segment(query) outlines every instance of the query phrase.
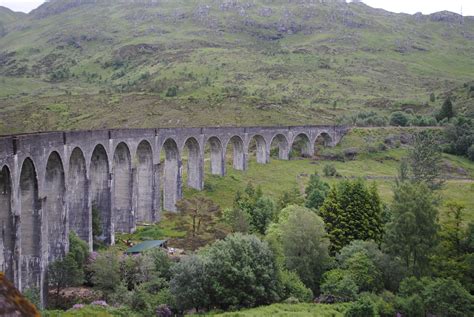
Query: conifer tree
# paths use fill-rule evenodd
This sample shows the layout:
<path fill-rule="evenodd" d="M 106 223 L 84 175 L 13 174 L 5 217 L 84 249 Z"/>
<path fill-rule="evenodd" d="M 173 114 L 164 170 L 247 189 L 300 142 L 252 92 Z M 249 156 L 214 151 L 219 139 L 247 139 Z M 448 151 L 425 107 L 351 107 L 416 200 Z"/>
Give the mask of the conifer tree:
<path fill-rule="evenodd" d="M 344 181 L 331 188 L 320 210 L 320 214 L 326 223 L 326 227 L 331 243 L 331 251 L 333 254 L 339 251 L 340 249 L 354 240 L 373 240 L 377 242 L 381 241 L 383 231 L 382 208 L 380 198 L 374 185 L 370 188 L 361 180 Z"/>
<path fill-rule="evenodd" d="M 441 108 L 439 113 L 436 118 L 439 122 L 440 121 L 446 118 L 449 120 L 453 117 L 454 117 L 454 114 L 453 105 L 450 98 L 448 97 L 444 102 Z"/>

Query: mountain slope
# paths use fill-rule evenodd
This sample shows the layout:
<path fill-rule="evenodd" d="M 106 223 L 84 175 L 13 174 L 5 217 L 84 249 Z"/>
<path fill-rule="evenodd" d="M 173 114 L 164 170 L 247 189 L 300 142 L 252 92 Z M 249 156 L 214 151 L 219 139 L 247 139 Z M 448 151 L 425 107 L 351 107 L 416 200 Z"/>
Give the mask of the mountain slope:
<path fill-rule="evenodd" d="M 429 16 L 397 14 L 371 8 L 361 3 L 347 4 L 343 1 L 279 0 L 268 1 L 212 0 L 137 0 L 133 1 L 83 0 L 55 0 L 47 3 L 12 24 L 7 34 L 0 38 L 0 133 L 52 129 L 186 125 L 333 123 L 341 116 L 364 110 L 372 110 L 383 114 L 409 107 L 420 113 L 430 113 L 442 100 L 428 104 L 429 94 L 444 95 L 448 91 L 456 91 L 473 78 L 474 69 L 474 19 L 443 11 Z M 474 110 L 472 98 L 463 103 L 462 111 L 470 113 Z"/>

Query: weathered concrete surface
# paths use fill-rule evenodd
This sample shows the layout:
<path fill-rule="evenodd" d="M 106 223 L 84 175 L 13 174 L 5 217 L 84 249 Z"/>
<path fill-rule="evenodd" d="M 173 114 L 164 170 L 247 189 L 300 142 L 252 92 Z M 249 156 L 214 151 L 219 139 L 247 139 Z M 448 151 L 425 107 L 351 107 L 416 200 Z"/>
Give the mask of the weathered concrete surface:
<path fill-rule="evenodd" d="M 68 251 L 68 233 L 72 230 L 92 247 L 92 210 L 98 214 L 102 229 L 101 240 L 113 245 L 115 231 L 129 232 L 134 230 L 137 222 L 152 222 L 160 220 L 160 210 L 176 211 L 176 203 L 182 196 L 182 174 L 187 178 L 187 186 L 200 190 L 204 187 L 204 157 L 210 156 L 211 174 L 226 175 L 226 156 L 232 152 L 232 167 L 239 170 L 246 170 L 250 146 L 254 143 L 258 163 L 264 164 L 269 162 L 272 143 L 278 147 L 278 158 L 286 160 L 295 141 L 303 142 L 304 155 L 314 155 L 315 146 L 335 146 L 347 131 L 346 127 L 334 126 L 298 126 L 294 127 L 235 127 L 105 130 L 43 133 L 0 137 L 0 266 L 22 291 L 33 286 L 44 292 L 46 265 Z M 183 157 L 186 161 L 183 174 Z M 208 144 L 209 152 L 204 151 Z"/>

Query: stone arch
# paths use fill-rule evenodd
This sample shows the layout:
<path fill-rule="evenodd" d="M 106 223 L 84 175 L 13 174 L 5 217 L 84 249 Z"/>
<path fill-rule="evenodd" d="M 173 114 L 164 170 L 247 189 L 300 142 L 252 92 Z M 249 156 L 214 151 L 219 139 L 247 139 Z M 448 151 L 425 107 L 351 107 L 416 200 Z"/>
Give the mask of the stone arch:
<path fill-rule="evenodd" d="M 174 140 L 170 138 L 165 141 L 163 145 L 163 148 L 165 155 L 163 170 L 163 208 L 168 211 L 176 211 L 176 202 L 180 199 L 182 194 L 181 181 L 181 175 L 180 171 L 181 165 L 179 151 L 177 144 Z"/>
<path fill-rule="evenodd" d="M 137 160 L 137 186 L 136 190 L 137 196 L 137 209 L 136 214 L 137 218 L 137 222 L 141 222 L 150 223 L 154 221 L 153 208 L 153 202 L 154 184 L 153 179 L 154 175 L 153 162 L 153 153 L 151 145 L 148 141 L 144 140 L 138 145 L 136 154 Z"/>
<path fill-rule="evenodd" d="M 223 146 L 221 140 L 217 137 L 213 136 L 208 139 L 206 143 L 209 145 L 210 151 L 210 168 L 211 174 L 216 175 L 223 176 L 225 173 L 225 164 Z"/>
<path fill-rule="evenodd" d="M 132 177 L 131 157 L 129 148 L 123 141 L 116 146 L 113 159 L 113 210 L 115 231 L 124 232 L 131 232 L 134 225 L 132 210 L 133 181 Z"/>
<path fill-rule="evenodd" d="M 292 156 L 296 156 L 309 157 L 313 156 L 314 152 L 314 148 L 310 140 L 310 139 L 306 133 L 300 133 L 294 137 L 291 147 Z"/>
<path fill-rule="evenodd" d="M 277 155 L 280 160 L 288 160 L 289 158 L 289 144 L 287 138 L 282 134 L 277 134 L 272 138 L 271 145 L 271 151 L 272 153 L 273 149 L 277 149 Z"/>
<path fill-rule="evenodd" d="M 100 223 L 100 232 L 93 233 L 93 239 L 98 239 L 111 245 L 113 232 L 112 230 L 110 183 L 110 171 L 108 157 L 106 150 L 100 143 L 95 148 L 92 154 L 90 166 L 91 194 L 92 210 L 93 217 L 98 216 Z"/>
<path fill-rule="evenodd" d="M 20 218 L 20 270 L 21 277 L 20 286 L 20 290 L 24 290 L 33 287 L 40 288 L 41 284 L 41 247 L 42 241 L 41 232 L 40 209 L 40 203 L 38 195 L 38 182 L 36 169 L 34 163 L 30 158 L 26 158 L 22 165 L 20 176 L 20 184 L 19 182 L 21 211 Z"/>
<path fill-rule="evenodd" d="M 187 186 L 198 190 L 202 190 L 203 186 L 203 167 L 201 151 L 199 142 L 193 137 L 189 137 L 184 144 L 183 153 L 186 148 L 188 153 L 187 162 L 186 174 L 187 176 Z"/>
<path fill-rule="evenodd" d="M 317 151 L 323 147 L 326 147 L 331 145 L 332 143 L 332 138 L 327 132 L 323 132 L 319 134 L 315 140 L 314 145 L 316 151 Z"/>
<path fill-rule="evenodd" d="M 66 217 L 65 208 L 65 176 L 63 164 L 60 155 L 56 152 L 52 152 L 47 161 L 44 187 L 45 199 L 43 209 L 46 221 L 45 226 L 47 229 L 48 253 L 48 261 L 50 262 L 63 257 L 66 251 L 65 247 L 66 237 L 66 228 L 65 221 Z"/>
<path fill-rule="evenodd" d="M 256 147 L 255 152 L 256 150 L 256 155 L 257 163 L 262 164 L 267 164 L 269 160 L 267 152 L 267 147 L 265 138 L 263 136 L 256 134 L 258 135 L 255 135 L 251 138 L 249 143 L 248 150 L 250 153 L 252 144 L 255 140 Z"/>
<path fill-rule="evenodd" d="M 10 171 L 6 165 L 0 171 L 0 235 L 0 271 L 5 272 L 5 276 L 12 282 L 14 278 L 13 256 L 15 243 L 14 218 L 11 205 L 12 199 L 12 183 Z"/>
<path fill-rule="evenodd" d="M 241 137 L 236 135 L 230 138 L 227 144 L 226 151 L 227 154 L 228 152 L 228 146 L 231 145 L 232 149 L 232 165 L 234 169 L 242 171 L 246 169 L 246 158 L 244 148 L 244 143 Z"/>
<path fill-rule="evenodd" d="M 76 147 L 72 152 L 69 161 L 68 186 L 68 191 L 70 194 L 68 197 L 68 213 L 69 229 L 77 234 L 79 238 L 80 238 L 91 245 L 92 241 L 92 231 L 91 233 L 92 223 L 91 210 L 89 202 L 89 185 L 87 177 L 87 166 L 84 154 L 80 148 Z"/>

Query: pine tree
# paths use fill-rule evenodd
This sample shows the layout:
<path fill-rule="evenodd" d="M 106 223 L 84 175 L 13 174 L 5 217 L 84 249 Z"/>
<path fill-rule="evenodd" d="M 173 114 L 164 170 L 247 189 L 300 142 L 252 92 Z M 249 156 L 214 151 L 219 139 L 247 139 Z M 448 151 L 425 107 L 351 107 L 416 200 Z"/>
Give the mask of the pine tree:
<path fill-rule="evenodd" d="M 437 120 L 440 121 L 446 118 L 449 120 L 454 116 L 453 104 L 452 103 L 450 97 L 448 97 L 444 102 L 441 108 L 439 113 L 436 117 Z"/>
<path fill-rule="evenodd" d="M 329 185 L 325 182 L 321 180 L 321 179 L 317 174 L 313 174 L 310 178 L 308 185 L 305 190 L 306 198 L 305 207 L 317 210 L 321 207 L 330 189 Z"/>
<path fill-rule="evenodd" d="M 324 219 L 331 243 L 331 252 L 336 253 L 343 247 L 354 240 L 373 240 L 377 242 L 381 241 L 383 231 L 382 210 L 381 202 L 374 184 L 370 189 L 361 179 L 355 181 L 344 181 L 330 190 L 320 210 L 320 214 Z"/>

